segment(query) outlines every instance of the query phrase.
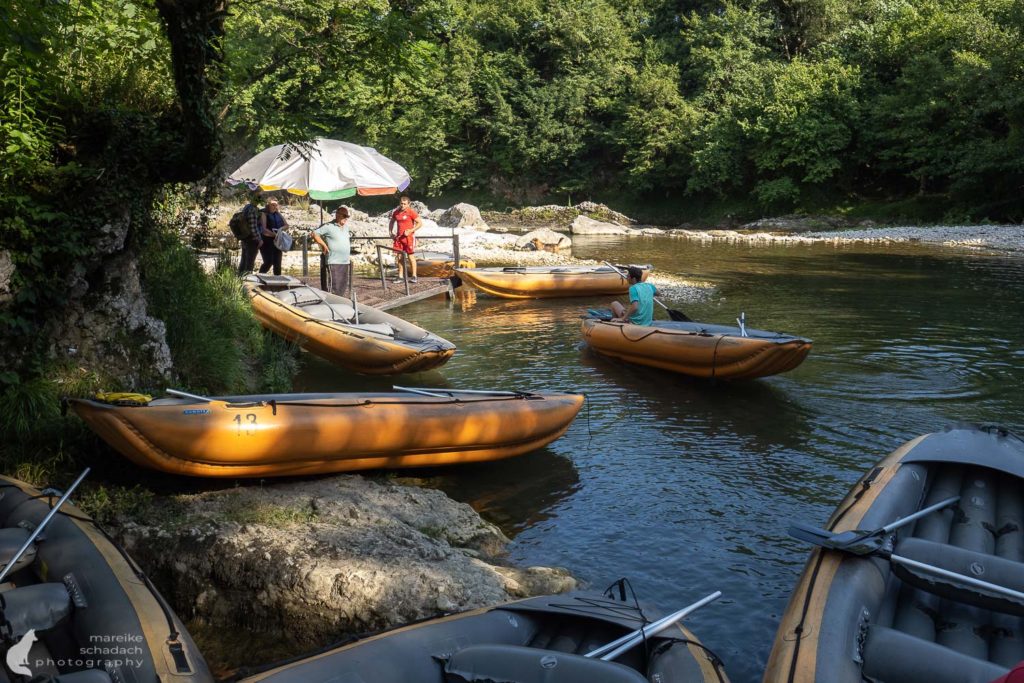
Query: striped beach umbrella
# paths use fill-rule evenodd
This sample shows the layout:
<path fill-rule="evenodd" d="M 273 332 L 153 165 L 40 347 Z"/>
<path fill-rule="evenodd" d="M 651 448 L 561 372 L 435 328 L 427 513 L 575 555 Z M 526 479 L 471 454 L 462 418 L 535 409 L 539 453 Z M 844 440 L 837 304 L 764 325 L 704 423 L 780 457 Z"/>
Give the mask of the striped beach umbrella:
<path fill-rule="evenodd" d="M 393 194 L 406 189 L 411 181 L 409 173 L 401 166 L 371 148 L 331 139 L 318 138 L 308 145 L 290 144 L 274 146 L 262 151 L 229 175 L 226 181 L 229 185 L 244 184 L 252 190 L 260 189 L 268 191 L 283 190 L 296 195 L 306 195 L 315 200 L 336 200 L 359 195 L 364 196 Z"/>

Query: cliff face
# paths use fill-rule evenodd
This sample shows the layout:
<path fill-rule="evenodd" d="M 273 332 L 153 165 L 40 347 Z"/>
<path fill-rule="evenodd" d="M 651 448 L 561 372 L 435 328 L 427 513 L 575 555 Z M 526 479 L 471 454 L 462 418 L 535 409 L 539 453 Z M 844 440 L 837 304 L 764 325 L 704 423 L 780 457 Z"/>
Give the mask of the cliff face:
<path fill-rule="evenodd" d="M 322 646 L 348 635 L 389 628 L 417 620 L 528 596 L 573 590 L 577 582 L 564 570 L 541 567 L 515 568 L 498 563 L 508 539 L 467 505 L 453 501 L 439 491 L 401 486 L 355 475 L 224 490 L 162 500 L 145 517 L 122 525 L 115 534 L 195 631 L 201 647 L 215 668 L 254 664 Z M 278 647 L 245 652 L 231 634 L 246 633 L 250 643 L 272 642 Z"/>

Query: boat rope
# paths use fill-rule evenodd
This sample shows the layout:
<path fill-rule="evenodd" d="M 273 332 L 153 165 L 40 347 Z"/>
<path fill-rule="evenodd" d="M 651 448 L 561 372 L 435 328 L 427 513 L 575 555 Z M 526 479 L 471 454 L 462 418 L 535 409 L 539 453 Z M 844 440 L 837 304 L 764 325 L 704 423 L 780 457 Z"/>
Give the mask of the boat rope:
<path fill-rule="evenodd" d="M 355 403 L 336 403 L 293 401 L 279 401 L 275 399 L 264 402 L 241 402 L 237 403 L 225 402 L 226 406 L 232 408 L 257 406 L 263 404 L 271 407 L 275 415 L 278 407 L 283 406 L 338 408 L 354 408 L 370 406 L 375 404 L 386 405 L 441 405 L 501 401 L 532 400 L 544 400 L 544 396 L 527 392 L 515 392 L 514 395 L 473 398 L 468 399 L 454 397 L 443 400 L 424 401 L 412 400 L 376 401 L 368 399 Z"/>
<path fill-rule="evenodd" d="M 720 683 L 726 683 L 726 679 L 723 675 L 724 667 L 724 661 L 712 650 L 701 642 L 685 638 L 666 638 L 661 640 L 656 647 L 652 650 L 651 655 L 648 661 L 648 668 L 654 659 L 675 644 L 683 644 L 689 646 L 695 646 L 704 652 L 714 668 L 716 676 Z"/>
<path fill-rule="evenodd" d="M 724 335 L 720 335 L 718 340 L 716 341 L 713 353 L 711 372 L 711 379 L 714 379 L 715 377 L 717 362 L 717 353 L 719 345 L 724 338 Z"/>

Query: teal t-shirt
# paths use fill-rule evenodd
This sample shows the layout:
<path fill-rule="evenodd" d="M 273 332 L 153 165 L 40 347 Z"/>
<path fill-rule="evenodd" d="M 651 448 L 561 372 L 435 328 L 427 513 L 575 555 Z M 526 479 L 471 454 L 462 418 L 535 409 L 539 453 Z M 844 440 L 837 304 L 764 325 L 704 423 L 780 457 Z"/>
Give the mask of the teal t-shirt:
<path fill-rule="evenodd" d="M 630 316 L 630 322 L 635 325 L 650 325 L 653 320 L 655 286 L 645 282 L 641 282 L 630 286 L 629 291 L 629 298 L 630 302 L 638 302 L 637 312 Z"/>
<path fill-rule="evenodd" d="M 328 246 L 329 252 L 327 259 L 328 264 L 349 264 L 351 247 L 350 240 L 350 232 L 347 225 L 343 227 L 332 221 L 320 226 L 315 232 L 322 237 Z"/>

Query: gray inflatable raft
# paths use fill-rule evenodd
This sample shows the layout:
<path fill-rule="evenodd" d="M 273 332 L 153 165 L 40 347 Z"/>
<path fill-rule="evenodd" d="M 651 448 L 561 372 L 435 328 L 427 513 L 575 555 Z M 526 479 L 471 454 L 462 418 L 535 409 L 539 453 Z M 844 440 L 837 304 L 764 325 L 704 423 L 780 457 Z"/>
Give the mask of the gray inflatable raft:
<path fill-rule="evenodd" d="M 244 682 L 301 683 L 461 683 L 465 682 L 538 683 L 677 683 L 706 681 L 720 683 L 727 681 L 721 662 L 686 629 L 677 624 L 611 662 L 583 656 L 661 616 L 610 591 L 606 594 L 580 593 L 540 597 L 427 621 L 356 641 L 244 678 Z"/>
<path fill-rule="evenodd" d="M 958 428 L 919 437 L 896 450 L 862 478 L 832 516 L 825 531 L 797 525 L 790 533 L 823 546 L 813 551 L 783 617 L 764 677 L 766 683 L 791 682 L 990 683 L 1024 658 L 1024 440 L 999 428 Z M 932 511 L 901 525 L 899 521 L 933 506 Z"/>
<path fill-rule="evenodd" d="M 69 502 L 57 513 L 0 588 L 0 652 L 7 667 L 0 671 L 0 680 L 58 681 L 62 683 L 153 683 L 157 681 L 184 683 L 212 683 L 213 677 L 180 621 L 130 558 L 106 537 L 90 518 Z M 6 565 L 57 501 L 57 495 L 46 494 L 15 480 L 0 476 L 0 565 Z"/>

